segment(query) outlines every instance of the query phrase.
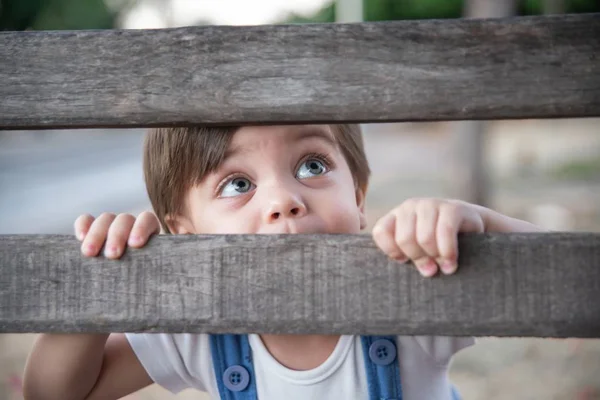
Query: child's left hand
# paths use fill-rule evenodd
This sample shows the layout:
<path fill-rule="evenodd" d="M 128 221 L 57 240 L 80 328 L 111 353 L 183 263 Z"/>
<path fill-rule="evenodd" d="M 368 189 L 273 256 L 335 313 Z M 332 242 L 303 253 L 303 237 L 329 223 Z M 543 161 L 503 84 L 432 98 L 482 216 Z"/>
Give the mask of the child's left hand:
<path fill-rule="evenodd" d="M 374 240 L 378 246 L 391 258 L 404 262 L 412 260 L 420 273 L 426 277 L 434 276 L 439 269 L 445 274 L 452 274 L 457 270 L 458 251 L 458 233 L 471 232 L 486 232 L 491 231 L 504 232 L 517 231 L 521 232 L 530 231 L 539 231 L 539 228 L 524 221 L 517 220 L 483 207 L 457 200 L 449 200 L 425 198 L 407 200 L 376 222 L 372 232 Z"/>

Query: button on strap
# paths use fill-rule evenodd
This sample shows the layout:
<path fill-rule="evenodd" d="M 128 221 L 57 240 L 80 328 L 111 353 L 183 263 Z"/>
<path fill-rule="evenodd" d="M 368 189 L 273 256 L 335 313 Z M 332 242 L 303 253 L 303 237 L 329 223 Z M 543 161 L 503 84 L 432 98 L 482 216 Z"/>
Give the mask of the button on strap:
<path fill-rule="evenodd" d="M 237 392 L 241 391 L 247 388 L 250 380 L 249 374 L 246 368 L 240 365 L 235 365 L 226 369 L 223 374 L 223 380 L 225 385 L 228 389 L 232 391 Z"/>
<path fill-rule="evenodd" d="M 393 362 L 396 358 L 397 353 L 396 346 L 390 341 L 386 339 L 379 339 L 372 343 L 369 349 L 369 356 L 371 361 L 376 364 L 384 366 L 389 364 Z"/>

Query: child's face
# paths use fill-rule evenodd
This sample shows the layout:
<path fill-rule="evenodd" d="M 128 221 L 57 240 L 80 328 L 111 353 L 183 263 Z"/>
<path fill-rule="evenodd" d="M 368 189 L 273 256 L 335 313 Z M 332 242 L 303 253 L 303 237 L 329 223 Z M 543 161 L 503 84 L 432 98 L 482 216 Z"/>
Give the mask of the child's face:
<path fill-rule="evenodd" d="M 233 136 L 224 161 L 218 170 L 206 176 L 200 184 L 189 190 L 185 199 L 187 212 L 170 223 L 172 232 L 177 233 L 235 234 L 312 233 L 358 233 L 366 224 L 364 209 L 364 193 L 356 187 L 347 163 L 337 144 L 329 126 L 325 125 L 304 126 L 264 126 L 242 127 Z"/>

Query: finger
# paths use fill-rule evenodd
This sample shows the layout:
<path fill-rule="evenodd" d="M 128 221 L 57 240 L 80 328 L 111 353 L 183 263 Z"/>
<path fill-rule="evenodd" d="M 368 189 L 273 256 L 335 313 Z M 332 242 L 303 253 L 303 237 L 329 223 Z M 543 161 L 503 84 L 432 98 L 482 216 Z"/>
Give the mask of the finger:
<path fill-rule="evenodd" d="M 431 277 L 437 273 L 438 267 L 434 260 L 424 251 L 417 241 L 416 235 L 417 229 L 417 216 L 415 208 L 411 208 L 400 213 L 396 221 L 396 230 L 395 241 L 400 248 L 413 262 L 419 273 L 425 277 Z"/>
<path fill-rule="evenodd" d="M 114 259 L 118 259 L 123 253 L 130 233 L 135 221 L 135 217 L 129 214 L 119 214 L 109 226 L 104 253 L 107 258 Z"/>
<path fill-rule="evenodd" d="M 377 221 L 373 228 L 372 233 L 373 238 L 377 246 L 390 258 L 403 262 L 409 261 L 404 253 L 398 247 L 394 239 L 394 234 L 396 217 L 393 213 L 389 213 Z"/>
<path fill-rule="evenodd" d="M 438 261 L 441 269 L 444 274 L 451 274 L 455 272 L 457 268 L 458 252 L 458 234 L 462 216 L 461 215 L 460 206 L 453 204 L 443 204 L 440 208 L 437 231 L 437 239 L 440 256 Z"/>
<path fill-rule="evenodd" d="M 111 223 L 116 217 L 114 213 L 103 213 L 93 222 L 81 246 L 81 250 L 84 255 L 92 257 L 98 255 L 98 254 L 104 243 Z"/>
<path fill-rule="evenodd" d="M 439 254 L 436 236 L 439 203 L 433 200 L 423 200 L 417 205 L 416 214 L 416 239 L 418 244 L 427 255 L 432 258 L 436 258 Z"/>
<path fill-rule="evenodd" d="M 437 236 L 439 255 L 438 263 L 439 263 L 443 273 L 447 274 L 451 274 L 455 272 L 458 266 L 458 236 L 459 232 L 483 232 L 483 223 L 477 213 L 472 213 L 465 207 L 456 203 L 445 203 L 440 206 L 438 221 Z"/>
<path fill-rule="evenodd" d="M 417 217 L 414 209 L 409 209 L 407 210 L 400 210 L 396 213 L 395 234 L 394 240 L 401 251 L 410 259 L 414 261 L 427 256 L 427 255 L 418 244 L 416 238 L 416 221 Z"/>
<path fill-rule="evenodd" d="M 92 215 L 88 214 L 84 214 L 79 216 L 76 220 L 74 224 L 74 229 L 76 238 L 80 241 L 83 241 L 86 235 L 95 219 Z"/>
<path fill-rule="evenodd" d="M 427 278 L 432 277 L 438 272 L 438 265 L 434 259 L 430 257 L 423 257 L 413 261 L 418 271 L 422 276 Z"/>
<path fill-rule="evenodd" d="M 129 245 L 133 247 L 141 247 L 146 244 L 150 236 L 154 234 L 158 234 L 160 231 L 160 224 L 156 215 L 151 212 L 146 211 L 146 212 L 141 213 L 135 221 L 128 240 Z"/>

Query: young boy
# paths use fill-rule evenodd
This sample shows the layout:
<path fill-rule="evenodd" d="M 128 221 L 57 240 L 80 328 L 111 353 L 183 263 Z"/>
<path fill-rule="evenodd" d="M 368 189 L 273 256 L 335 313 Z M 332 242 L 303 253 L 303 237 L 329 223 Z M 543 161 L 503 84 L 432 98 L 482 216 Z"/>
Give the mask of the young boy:
<path fill-rule="evenodd" d="M 456 395 L 447 379 L 447 369 L 452 355 L 473 343 L 471 338 L 397 336 L 385 338 L 364 338 L 348 335 L 251 335 L 141 334 L 45 334 L 40 336 L 28 360 L 25 375 L 25 398 L 29 400 L 48 399 L 116 399 L 156 382 L 174 393 L 192 387 L 209 393 L 212 398 L 307 399 L 359 399 L 392 398 L 436 400 L 453 399 Z M 103 245 L 106 257 L 118 259 L 127 246 L 140 247 L 161 228 L 171 234 L 359 233 L 366 226 L 365 201 L 369 172 L 358 125 L 312 125 L 307 126 L 250 126 L 235 128 L 174 128 L 149 130 L 144 147 L 144 169 L 147 188 L 155 214 L 145 212 L 136 219 L 129 215 L 103 214 L 96 219 L 88 215 L 79 217 L 75 224 L 76 236 L 82 240 L 82 253 L 87 256 L 97 256 Z M 377 222 L 373 230 L 374 242 L 390 257 L 400 261 L 412 260 L 422 276 L 430 277 L 438 273 L 453 274 L 457 267 L 457 233 L 462 232 L 519 232 L 540 230 L 531 224 L 505 216 L 486 208 L 454 200 L 412 199 L 402 203 Z M 241 359 L 245 351 L 244 365 L 229 365 L 224 358 L 232 356 Z M 373 376 L 383 372 L 387 378 Z"/>

